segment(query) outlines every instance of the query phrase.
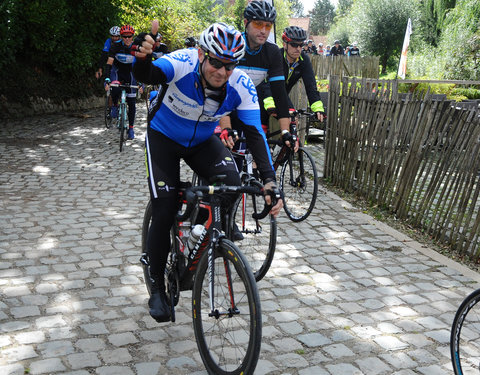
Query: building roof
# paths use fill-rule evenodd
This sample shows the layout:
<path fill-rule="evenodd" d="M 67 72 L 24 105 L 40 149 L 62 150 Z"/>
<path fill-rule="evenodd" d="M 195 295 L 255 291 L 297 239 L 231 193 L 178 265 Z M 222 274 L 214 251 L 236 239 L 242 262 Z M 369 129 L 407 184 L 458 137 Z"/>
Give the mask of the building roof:
<path fill-rule="evenodd" d="M 325 36 L 320 36 L 312 35 L 310 31 L 310 18 L 308 17 L 299 17 L 295 18 L 289 18 L 289 26 L 297 26 L 303 28 L 307 33 L 307 39 L 312 39 L 314 43 L 317 47 L 319 43 L 323 43 L 324 46 L 328 45 L 327 44 L 327 37 Z"/>
<path fill-rule="evenodd" d="M 300 17 L 298 18 L 289 18 L 289 26 L 297 26 L 303 28 L 307 33 L 308 36 L 310 33 L 310 18 L 308 17 Z"/>

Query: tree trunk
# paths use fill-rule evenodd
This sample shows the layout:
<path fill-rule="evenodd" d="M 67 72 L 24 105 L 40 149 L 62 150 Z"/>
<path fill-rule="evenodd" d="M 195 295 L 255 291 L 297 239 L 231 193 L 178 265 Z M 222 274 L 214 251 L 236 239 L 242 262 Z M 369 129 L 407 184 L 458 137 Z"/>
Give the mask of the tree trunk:
<path fill-rule="evenodd" d="M 388 55 L 384 55 L 381 57 L 381 61 L 382 69 L 381 74 L 386 74 L 387 72 L 387 67 Z"/>

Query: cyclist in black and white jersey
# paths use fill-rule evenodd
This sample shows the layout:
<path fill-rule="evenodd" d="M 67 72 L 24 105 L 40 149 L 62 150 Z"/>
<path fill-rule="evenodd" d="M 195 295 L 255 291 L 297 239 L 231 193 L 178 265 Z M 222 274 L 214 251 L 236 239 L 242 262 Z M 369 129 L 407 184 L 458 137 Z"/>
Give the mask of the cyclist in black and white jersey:
<path fill-rule="evenodd" d="M 263 97 L 258 89 L 259 85 L 266 81 L 269 82 L 272 91 L 272 95 L 278 109 L 277 115 L 282 133 L 282 139 L 288 146 L 293 139 L 289 131 L 290 125 L 290 119 L 288 109 L 288 98 L 285 86 L 285 82 L 282 63 L 282 56 L 277 45 L 266 41 L 276 19 L 276 9 L 267 2 L 255 0 L 248 4 L 244 11 L 244 17 L 245 31 L 243 35 L 246 42 L 246 52 L 244 57 L 240 61 L 238 67 L 247 73 L 257 88 L 260 107 L 262 124 L 268 124 L 268 115 L 264 108 Z M 228 117 L 221 120 L 221 128 L 227 128 L 232 127 L 241 131 L 242 125 L 234 111 L 228 119 Z"/>

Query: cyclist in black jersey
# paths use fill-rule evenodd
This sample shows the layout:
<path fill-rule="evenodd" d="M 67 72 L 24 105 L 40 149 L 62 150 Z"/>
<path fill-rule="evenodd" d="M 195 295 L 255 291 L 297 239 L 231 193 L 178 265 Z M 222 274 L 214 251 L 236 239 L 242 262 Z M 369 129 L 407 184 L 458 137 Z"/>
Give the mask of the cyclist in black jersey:
<path fill-rule="evenodd" d="M 308 53 L 302 50 L 306 37 L 306 31 L 300 27 L 296 26 L 291 26 L 284 29 L 282 36 L 283 46 L 281 50 L 283 57 L 283 68 L 287 93 L 290 93 L 294 85 L 302 78 L 304 84 L 311 110 L 317 114 L 317 117 L 322 123 L 324 119 L 324 107 L 317 89 L 315 75 Z M 274 100 L 271 96 L 272 91 L 270 85 L 266 84 L 262 86 L 264 98 L 265 109 L 270 113 L 275 109 L 275 104 Z M 293 103 L 289 100 L 289 108 L 294 109 Z"/>
<path fill-rule="evenodd" d="M 98 62 L 98 69 L 95 74 L 95 77 L 98 79 L 102 76 L 104 67 L 105 63 L 106 64 L 108 57 L 108 55 L 111 45 L 120 41 L 120 27 L 116 26 L 114 26 L 109 30 L 110 36 L 111 37 L 107 39 L 104 44 L 100 58 Z"/>
<path fill-rule="evenodd" d="M 132 65 L 134 57 L 131 50 L 133 42 L 133 38 L 135 31 L 130 25 L 123 25 L 120 31 L 122 41 L 114 44 L 110 49 L 105 72 L 107 78 L 105 80 L 105 89 L 109 90 L 109 84 L 113 81 L 119 81 L 124 84 L 137 85 L 137 82 L 132 72 Z M 128 119 L 129 121 L 128 139 L 134 139 L 134 129 L 133 131 L 136 109 L 136 89 L 127 88 Z M 122 88 L 118 87 L 113 87 L 111 94 L 113 104 L 111 111 L 112 118 L 118 118 L 118 101 L 121 94 Z"/>
<path fill-rule="evenodd" d="M 260 84 L 265 81 L 269 82 L 272 91 L 272 95 L 278 109 L 277 115 L 282 133 L 282 139 L 288 146 L 293 140 L 290 130 L 290 119 L 288 109 L 288 98 L 285 86 L 282 62 L 282 56 L 277 45 L 266 41 L 276 19 L 276 11 L 274 7 L 265 1 L 254 0 L 248 4 L 244 11 L 244 17 L 245 31 L 243 35 L 246 42 L 246 51 L 245 56 L 241 59 L 238 67 L 248 74 L 256 87 L 260 106 L 262 124 L 268 124 L 268 114 L 264 109 L 262 91 L 258 89 Z M 234 111 L 231 116 L 222 119 L 220 123 L 222 128 L 227 128 L 232 127 L 238 130 L 242 130 L 242 125 Z"/>

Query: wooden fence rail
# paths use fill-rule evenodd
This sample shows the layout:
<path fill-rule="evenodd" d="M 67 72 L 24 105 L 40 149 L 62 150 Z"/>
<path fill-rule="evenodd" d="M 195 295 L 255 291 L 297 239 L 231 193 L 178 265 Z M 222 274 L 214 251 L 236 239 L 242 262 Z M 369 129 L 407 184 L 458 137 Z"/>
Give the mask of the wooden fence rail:
<path fill-rule="evenodd" d="M 446 100 L 436 100 L 428 93 L 410 95 L 406 97 L 399 97 L 397 93 L 397 81 L 384 81 L 330 77 L 324 177 L 345 190 L 351 191 L 393 212 L 398 218 L 426 231 L 437 240 L 448 245 L 453 249 L 476 260 L 480 259 L 480 112 L 478 108 L 462 109 Z"/>
<path fill-rule="evenodd" d="M 351 76 L 371 78 L 378 79 L 379 75 L 379 57 L 377 56 L 358 57 L 338 56 L 333 57 L 331 56 L 328 57 L 316 55 L 311 55 L 312 66 L 318 79 L 326 79 L 330 76 L 334 75 L 342 77 L 345 76 Z"/>

